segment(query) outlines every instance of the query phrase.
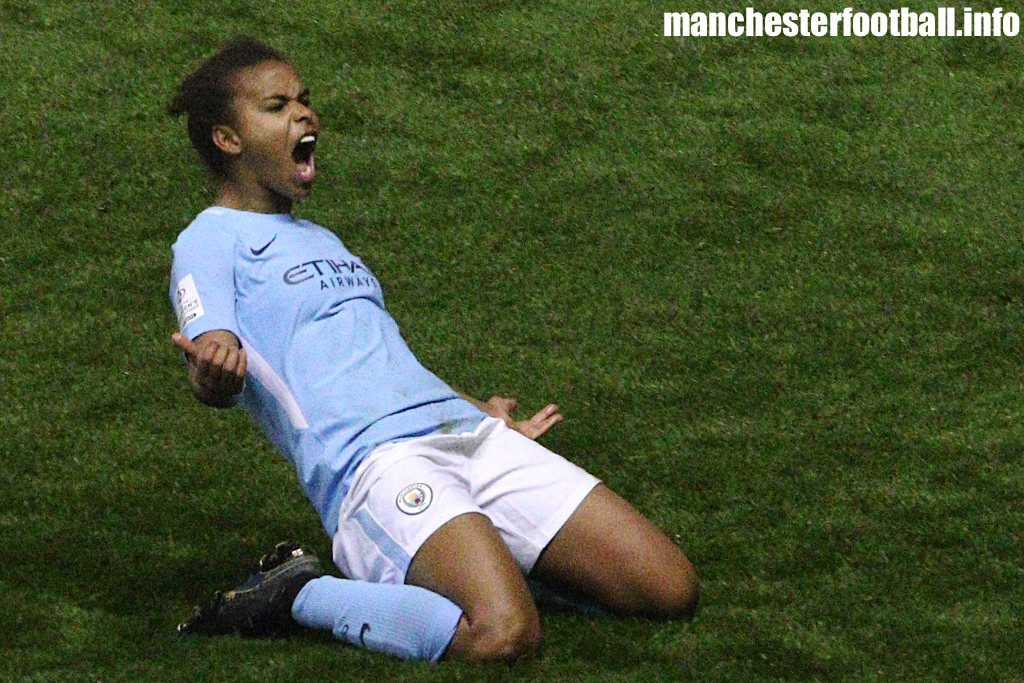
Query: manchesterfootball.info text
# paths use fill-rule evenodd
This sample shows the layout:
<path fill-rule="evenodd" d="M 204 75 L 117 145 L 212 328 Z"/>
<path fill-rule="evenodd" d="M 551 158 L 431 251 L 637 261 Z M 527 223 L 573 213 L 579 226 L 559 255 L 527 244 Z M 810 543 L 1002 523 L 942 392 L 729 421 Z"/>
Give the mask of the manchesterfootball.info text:
<path fill-rule="evenodd" d="M 905 7 L 882 11 L 864 12 L 848 7 L 836 12 L 811 11 L 806 9 L 786 12 L 762 12 L 748 6 L 744 11 L 722 12 L 663 12 L 663 35 L 668 37 L 885 37 L 1016 37 L 1020 32 L 1020 15 L 999 7 L 985 11 L 975 10 L 969 7 L 938 7 L 933 11 L 913 11 Z"/>

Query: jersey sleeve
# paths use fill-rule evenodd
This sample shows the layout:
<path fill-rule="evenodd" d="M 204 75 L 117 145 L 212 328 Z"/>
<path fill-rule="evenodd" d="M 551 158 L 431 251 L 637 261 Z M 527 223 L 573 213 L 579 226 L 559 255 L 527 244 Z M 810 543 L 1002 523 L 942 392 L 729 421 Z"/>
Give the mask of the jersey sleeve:
<path fill-rule="evenodd" d="M 236 294 L 234 273 L 235 255 L 235 239 L 232 231 L 221 226 L 211 225 L 194 225 L 182 232 L 172 249 L 173 255 L 170 283 L 170 296 L 180 331 L 191 340 L 210 330 L 228 330 L 240 338 L 235 310 Z"/>

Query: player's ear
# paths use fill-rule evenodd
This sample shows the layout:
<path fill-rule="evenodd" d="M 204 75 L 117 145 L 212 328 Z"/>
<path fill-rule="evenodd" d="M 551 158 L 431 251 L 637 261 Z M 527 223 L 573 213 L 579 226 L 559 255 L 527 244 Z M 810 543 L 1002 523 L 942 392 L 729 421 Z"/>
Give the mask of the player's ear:
<path fill-rule="evenodd" d="M 223 152 L 229 155 L 238 155 L 242 150 L 242 143 L 241 139 L 237 133 L 231 126 L 223 124 L 218 124 L 213 127 L 211 135 L 214 144 Z"/>

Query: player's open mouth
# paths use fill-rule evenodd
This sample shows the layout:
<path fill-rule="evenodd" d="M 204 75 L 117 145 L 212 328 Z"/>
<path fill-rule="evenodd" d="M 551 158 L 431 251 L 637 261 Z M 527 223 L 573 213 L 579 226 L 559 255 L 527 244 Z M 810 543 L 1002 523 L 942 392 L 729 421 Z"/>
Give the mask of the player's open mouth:
<path fill-rule="evenodd" d="M 296 174 L 296 180 L 301 184 L 306 184 L 311 183 L 314 179 L 316 174 L 314 152 L 317 141 L 317 136 L 313 134 L 307 134 L 300 139 L 293 150 L 292 156 L 297 165 Z"/>

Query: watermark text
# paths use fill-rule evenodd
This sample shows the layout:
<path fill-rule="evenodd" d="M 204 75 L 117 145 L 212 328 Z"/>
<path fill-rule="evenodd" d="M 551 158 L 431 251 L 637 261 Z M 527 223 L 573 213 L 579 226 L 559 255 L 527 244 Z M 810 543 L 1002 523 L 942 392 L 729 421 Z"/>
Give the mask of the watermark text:
<path fill-rule="evenodd" d="M 916 12 L 904 7 L 882 12 L 862 12 L 848 7 L 839 12 L 823 12 L 804 9 L 793 12 L 762 12 L 748 6 L 744 12 L 667 12 L 663 14 L 665 37 L 885 37 L 1016 37 L 1020 32 L 1020 17 L 1017 13 L 998 7 L 988 11 L 976 11 L 971 8 L 939 7 L 934 11 Z"/>

